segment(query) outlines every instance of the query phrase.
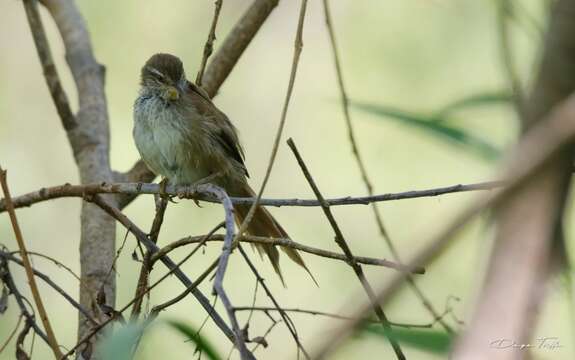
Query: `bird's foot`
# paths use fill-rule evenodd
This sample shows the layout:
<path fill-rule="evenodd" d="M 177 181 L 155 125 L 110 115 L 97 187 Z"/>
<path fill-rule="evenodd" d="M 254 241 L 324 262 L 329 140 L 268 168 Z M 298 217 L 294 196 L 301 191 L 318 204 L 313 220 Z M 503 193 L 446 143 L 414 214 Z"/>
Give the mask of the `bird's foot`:
<path fill-rule="evenodd" d="M 167 178 L 164 178 L 160 181 L 159 186 L 160 184 L 159 196 L 164 199 L 167 200 L 172 203 L 178 203 L 174 200 L 173 200 L 175 196 L 167 194 L 166 189 L 167 186 L 169 181 L 168 180 Z"/>

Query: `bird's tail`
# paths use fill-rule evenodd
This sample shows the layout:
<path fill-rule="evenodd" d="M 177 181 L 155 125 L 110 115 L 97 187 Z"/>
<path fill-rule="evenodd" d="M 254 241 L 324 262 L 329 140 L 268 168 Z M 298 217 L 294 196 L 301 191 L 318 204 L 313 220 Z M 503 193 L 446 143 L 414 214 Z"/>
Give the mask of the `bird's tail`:
<path fill-rule="evenodd" d="M 289 238 L 289 236 L 281 226 L 264 207 L 258 206 L 250 223 L 247 229 L 247 233 L 254 236 L 258 236 L 276 238 Z M 279 276 L 285 287 L 285 283 L 279 265 L 279 253 L 275 245 L 263 244 L 253 244 L 260 254 L 265 253 L 270 260 L 275 271 Z M 287 247 L 280 246 L 283 252 L 287 254 L 290 259 L 305 269 L 317 286 L 317 282 L 307 267 L 299 253 L 295 249 Z M 238 224 L 242 223 L 247 215 L 251 206 L 250 204 L 245 205 L 239 204 L 234 206 L 235 219 Z M 246 182 L 241 188 L 234 189 L 233 196 L 244 197 L 256 197 L 253 191 Z"/>

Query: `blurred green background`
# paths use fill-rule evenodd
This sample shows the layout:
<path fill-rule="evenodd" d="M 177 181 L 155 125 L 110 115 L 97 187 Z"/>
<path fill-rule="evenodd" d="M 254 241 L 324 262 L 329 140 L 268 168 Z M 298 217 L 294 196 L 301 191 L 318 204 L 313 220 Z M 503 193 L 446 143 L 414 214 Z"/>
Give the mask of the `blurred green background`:
<path fill-rule="evenodd" d="M 362 1 L 332 1 L 332 10 L 348 92 L 353 102 L 398 108 L 413 114 L 429 114 L 462 97 L 480 93 L 506 90 L 499 53 L 496 20 L 496 0 L 366 0 Z M 170 52 L 183 58 L 189 78 L 194 80 L 213 13 L 213 1 L 92 1 L 77 1 L 90 29 L 96 58 L 107 67 L 106 87 L 110 114 L 112 168 L 121 171 L 128 169 L 139 157 L 132 140 L 132 104 L 137 94 L 140 67 L 154 52 Z M 14 196 L 46 186 L 79 181 L 68 143 L 45 84 L 21 2 L 1 1 L 0 12 L 0 164 L 9 171 L 9 182 Z M 293 137 L 326 197 L 366 194 L 353 158 L 340 106 L 332 56 L 320 1 L 310 1 L 304 31 L 304 47 L 284 138 Z M 252 186 L 258 187 L 265 171 L 288 82 L 299 1 L 281 1 L 219 92 L 215 102 L 237 125 L 246 151 Z M 453 144 L 432 131 L 354 108 L 352 114 L 361 149 L 377 193 L 395 192 L 491 180 L 497 163 L 473 151 L 474 146 Z M 481 284 L 492 235 L 485 218 L 467 227 L 454 245 L 417 282 L 440 311 L 451 295 L 462 299 L 451 304 L 457 317 L 465 322 Z M 351 269 L 342 263 L 304 255 L 305 259 L 321 285 L 318 289 L 300 268 L 281 257 L 288 288 L 284 290 L 268 262 L 253 257 L 281 305 L 341 313 L 350 306 L 350 296 L 364 296 Z M 74 198 L 45 202 L 17 212 L 29 249 L 50 255 L 79 272 L 78 250 L 80 201 Z M 441 197 L 381 203 L 380 207 L 389 231 L 404 259 L 424 245 L 421 240 L 443 225 L 450 216 L 473 200 L 476 194 L 454 194 Z M 481 139 L 502 151 L 512 145 L 518 133 L 518 123 L 510 105 L 497 103 L 458 111 L 446 123 Z M 575 358 L 564 287 L 558 279 L 551 284 L 536 335 L 559 337 L 562 349 L 534 351 L 537 359 L 568 359 Z M 376 229 L 369 206 L 346 206 L 333 210 L 355 254 L 384 258 L 392 258 Z M 319 208 L 287 208 L 271 209 L 295 241 L 337 252 L 332 231 Z M 200 209 L 190 201 L 169 206 L 159 242 L 164 244 L 187 235 L 205 233 L 221 220 L 221 207 L 206 204 Z M 283 141 L 265 196 L 279 198 L 314 198 L 309 187 Z M 137 359 L 189 359 L 194 347 L 177 332 L 160 321 L 145 334 Z M 39 283 L 59 340 L 69 348 L 75 344 L 77 314 L 59 295 Z M 536 68 L 540 35 L 526 23 L 511 27 L 518 69 L 523 79 L 530 81 Z M 393 358 L 391 348 L 383 338 L 367 333 L 342 345 L 332 359 Z M 251 305 L 255 280 L 239 256 L 232 256 L 225 284 L 234 305 Z M 429 323 L 431 318 L 410 290 L 404 290 L 387 308 L 389 318 L 396 322 Z M 139 266 L 130 257 L 135 241 L 130 237 L 118 264 L 118 308 L 133 297 Z M 294 314 L 293 318 L 308 351 L 326 337 L 338 320 Z M 278 325 L 267 338 L 270 346 L 255 353 L 263 359 L 295 359 L 297 350 L 285 327 Z M 51 18 L 41 9 L 59 72 L 73 104 L 77 101 L 60 39 Z M 206 316 L 191 296 L 162 314 L 161 319 L 177 319 L 198 327 Z M 251 1 L 225 0 L 217 33 L 216 49 Z M 142 196 L 125 211 L 142 228 L 149 228 L 155 211 L 152 197 Z M 43 259 L 34 259 L 34 264 L 73 295 L 77 294 L 78 281 Z M 192 277 L 200 274 L 219 252 L 222 244 L 212 243 L 184 266 Z M 231 347 L 210 321 L 201 332 L 225 358 Z M 7 313 L 0 317 L 0 344 L 14 327 L 19 312 L 12 298 Z M 152 292 L 151 305 L 167 300 L 180 291 L 182 286 L 172 279 Z M 526 0 L 517 2 L 543 27 L 546 1 Z M 251 336 L 262 336 L 271 323 L 263 313 L 255 313 L 249 330 Z M 0 242 L 12 249 L 17 249 L 6 215 L 0 216 Z M 381 287 L 391 272 L 385 268 L 364 268 L 375 288 Z M 409 359 L 441 359 L 447 356 L 405 347 Z M 33 358 L 51 358 L 50 350 L 37 338 Z M 21 269 L 11 266 L 21 289 L 27 293 L 26 281 Z M 14 342 L 0 355 L 0 359 L 13 359 Z M 269 305 L 265 296 L 260 290 L 256 304 Z M 154 279 L 166 271 L 159 265 L 153 275 Z M 118 226 L 118 246 L 126 231 Z M 206 294 L 212 289 L 207 283 L 201 286 Z"/>

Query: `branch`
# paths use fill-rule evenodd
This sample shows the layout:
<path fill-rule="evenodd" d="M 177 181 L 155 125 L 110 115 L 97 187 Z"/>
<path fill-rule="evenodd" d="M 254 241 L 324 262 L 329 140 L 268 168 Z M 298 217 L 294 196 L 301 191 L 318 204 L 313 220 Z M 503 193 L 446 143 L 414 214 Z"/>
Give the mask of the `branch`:
<path fill-rule="evenodd" d="M 136 183 L 96 183 L 84 185 L 74 185 L 68 184 L 45 188 L 14 198 L 13 201 L 15 208 L 28 207 L 39 202 L 66 197 L 82 197 L 86 195 L 105 194 L 120 194 L 128 196 L 143 194 L 160 194 L 160 185 L 156 184 Z M 506 185 L 503 181 L 490 181 L 481 183 L 467 184 L 459 184 L 445 187 L 375 195 L 371 196 L 355 197 L 348 196 L 339 198 L 326 199 L 327 205 L 332 206 L 355 205 L 367 205 L 374 202 L 381 202 L 420 198 L 425 197 L 433 197 L 447 194 L 477 191 L 490 191 Z M 313 207 L 322 205 L 317 199 L 268 199 L 262 198 L 259 203 L 263 206 L 273 206 L 277 207 L 288 206 Z M 176 196 L 183 193 L 189 193 L 190 186 L 176 186 L 168 185 L 165 190 L 165 195 Z M 217 199 L 209 198 L 203 193 L 190 194 L 188 198 L 209 202 L 218 203 Z M 244 198 L 230 197 L 233 205 L 242 204 L 254 204 L 255 198 Z M 0 214 L 6 210 L 4 200 L 0 199 Z"/>
<path fill-rule="evenodd" d="M 255 0 L 250 7 L 230 32 L 219 49 L 214 56 L 208 67 L 204 77 L 203 86 L 210 97 L 214 97 L 221 86 L 232 70 L 247 47 L 251 42 L 272 11 L 277 5 L 279 0 Z"/>
<path fill-rule="evenodd" d="M 0 167 L 0 182 L 4 195 L 10 219 L 20 252 L 21 257 L 33 298 L 48 338 L 48 342 L 56 358 L 58 359 L 62 356 L 57 339 L 51 325 L 41 297 L 39 292 L 30 260 L 27 251 L 21 230 L 18 223 L 14 207 L 12 203 L 7 181 L 6 171 Z"/>
<path fill-rule="evenodd" d="M 267 244 L 277 246 L 289 247 L 300 251 L 319 256 L 347 262 L 348 260 L 345 255 L 297 243 L 288 238 L 271 238 L 248 235 L 244 235 L 240 241 L 257 244 Z M 425 269 L 421 267 L 417 267 L 410 269 L 406 267 L 388 260 L 357 256 L 353 259 L 359 263 L 385 267 L 403 271 L 409 270 L 414 273 L 419 274 L 425 274 Z M 160 256 L 167 254 L 179 247 L 191 244 L 200 243 L 204 241 L 204 236 L 189 236 L 173 242 L 160 249 L 152 258 L 150 262 L 154 263 Z M 224 236 L 216 234 L 209 238 L 208 242 L 219 241 L 224 241 Z"/>
<path fill-rule="evenodd" d="M 70 131 L 76 127 L 77 123 L 75 117 L 72 112 L 67 96 L 61 84 L 58 73 L 53 60 L 45 31 L 37 7 L 37 1 L 33 0 L 24 0 L 23 2 L 30 28 L 46 81 L 53 101 L 55 105 L 63 126 L 66 131 Z"/>
<path fill-rule="evenodd" d="M 227 268 L 229 257 L 232 253 L 235 226 L 234 221 L 233 206 L 226 192 L 222 189 L 211 185 L 210 190 L 221 200 L 225 213 L 225 226 L 226 232 L 222 252 L 219 258 L 213 289 L 213 293 L 219 296 L 230 320 L 235 337 L 235 344 L 240 354 L 242 360 L 255 360 L 253 354 L 247 349 L 244 337 L 240 328 L 231 303 L 223 286 L 223 280 Z"/>
<path fill-rule="evenodd" d="M 305 177 L 316 196 L 322 205 L 322 209 L 335 234 L 335 241 L 345 254 L 349 264 L 354 271 L 372 304 L 373 309 L 381 323 L 388 339 L 398 359 L 402 360 L 406 359 L 399 344 L 393 335 L 389 320 L 378 303 L 374 292 L 371 286 L 367 280 L 360 265 L 354 259 L 354 257 L 341 231 L 337 222 L 334 217 L 328 204 L 327 204 L 295 145 L 291 137 L 287 142 L 293 153 Z"/>
<path fill-rule="evenodd" d="M 210 29 L 209 35 L 204 47 L 203 57 L 201 62 L 200 69 L 197 74 L 196 83 L 198 86 L 202 86 L 202 80 L 203 76 L 207 63 L 208 58 L 210 57 L 213 51 L 213 44 L 216 38 L 215 33 L 223 0 L 215 0 L 214 15 Z"/>
<path fill-rule="evenodd" d="M 70 0 L 41 0 L 53 18 L 63 41 L 67 62 L 72 74 L 78 94 L 79 108 L 76 118 L 77 126 L 66 129 L 82 183 L 109 182 L 113 180 L 109 157 L 110 146 L 107 104 L 104 88 L 105 69 L 95 59 L 89 34 L 85 22 L 74 1 Z M 107 277 L 108 269 L 112 268 L 115 251 L 115 221 L 92 204 L 82 203 L 80 251 L 81 281 L 85 286 L 80 288 L 80 303 L 87 308 L 92 309 L 92 299 L 99 290 L 103 289 L 110 304 L 115 304 L 115 277 Z M 88 332 L 90 326 L 84 317 L 80 315 L 78 339 Z M 51 80 L 46 79 L 49 85 Z M 65 124 L 65 119 L 61 120 Z"/>

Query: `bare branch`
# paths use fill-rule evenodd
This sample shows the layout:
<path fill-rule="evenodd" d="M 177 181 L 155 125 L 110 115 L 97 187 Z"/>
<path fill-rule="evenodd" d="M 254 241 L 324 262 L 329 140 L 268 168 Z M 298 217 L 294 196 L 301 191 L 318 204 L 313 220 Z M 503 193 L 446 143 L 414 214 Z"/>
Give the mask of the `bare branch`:
<path fill-rule="evenodd" d="M 255 360 L 254 356 L 247 348 L 243 334 L 240 328 L 231 303 L 223 286 L 223 281 L 229 258 L 232 252 L 235 227 L 233 211 L 233 206 L 226 192 L 222 189 L 215 186 L 211 186 L 210 191 L 219 198 L 222 203 L 225 213 L 225 227 L 226 231 L 223 248 L 218 263 L 213 289 L 213 293 L 219 296 L 230 320 L 235 337 L 235 344 L 240 354 L 242 360 Z"/>
<path fill-rule="evenodd" d="M 7 208 L 22 260 L 23 265 L 26 271 L 27 278 L 32 294 L 35 303 L 43 325 L 47 335 L 49 344 L 54 354 L 57 359 L 62 356 L 55 334 L 51 326 L 48 316 L 39 292 L 30 260 L 27 251 L 21 230 L 18 223 L 15 210 L 12 203 L 10 193 L 7 182 L 7 172 L 0 167 L 0 182 L 5 198 Z"/>
<path fill-rule="evenodd" d="M 316 248 L 295 242 L 288 238 L 271 238 L 248 235 L 244 235 L 240 241 L 257 244 L 267 244 L 292 248 L 300 251 L 319 256 L 347 262 L 348 261 L 345 255 L 321 249 Z M 426 269 L 419 267 L 409 269 L 401 265 L 388 260 L 357 256 L 353 259 L 359 263 L 370 265 L 381 266 L 403 271 L 408 270 L 417 274 L 424 274 Z M 160 249 L 152 258 L 152 263 L 161 256 L 170 252 L 179 247 L 191 244 L 203 242 L 204 236 L 190 236 L 173 242 Z M 224 241 L 224 236 L 216 234 L 210 237 L 208 241 Z"/>
<path fill-rule="evenodd" d="M 326 202 L 303 160 L 291 137 L 287 142 L 293 153 L 305 177 L 316 196 L 322 205 L 322 208 L 335 234 L 335 241 L 345 254 L 349 264 L 354 271 L 372 304 L 373 309 L 380 321 L 386 333 L 386 336 L 392 346 L 397 358 L 401 360 L 406 358 L 399 344 L 393 335 L 389 320 L 378 303 L 374 292 L 371 286 L 367 280 L 360 265 L 356 262 L 352 253 L 340 229 L 338 224 L 333 215 L 329 206 Z"/>
<path fill-rule="evenodd" d="M 74 129 L 77 125 L 75 117 L 72 112 L 67 96 L 61 84 L 57 70 L 52 57 L 49 45 L 37 6 L 37 1 L 33 0 L 24 0 L 23 2 L 31 32 L 35 43 L 38 56 L 40 60 L 45 78 L 53 101 L 55 105 L 63 126 L 66 131 Z"/>
<path fill-rule="evenodd" d="M 105 70 L 95 59 L 89 34 L 85 22 L 73 0 L 41 0 L 42 4 L 47 8 L 54 20 L 63 41 L 66 52 L 66 58 L 77 88 L 79 103 L 79 110 L 76 116 L 77 126 L 66 130 L 79 172 L 81 182 L 85 183 L 106 181 L 110 182 L 114 179 L 110 167 L 109 153 L 110 147 L 107 105 L 104 89 Z M 97 207 L 83 202 L 81 217 L 80 259 L 82 284 L 86 285 L 80 288 L 80 303 L 90 310 L 94 295 L 102 288 L 110 305 L 115 303 L 115 277 L 105 275 L 112 266 L 115 252 L 115 222 Z M 90 325 L 80 313 L 78 338 L 82 337 L 89 329 Z"/>
<path fill-rule="evenodd" d="M 28 207 L 39 202 L 65 197 L 81 197 L 85 195 L 104 194 L 121 194 L 129 196 L 144 194 L 160 194 L 160 186 L 156 184 L 132 183 L 98 183 L 83 185 L 72 185 L 68 184 L 46 188 L 17 197 L 13 199 L 15 208 Z M 505 186 L 501 180 L 471 184 L 461 184 L 424 190 L 415 190 L 397 193 L 391 193 L 360 197 L 354 197 L 348 196 L 339 198 L 325 199 L 329 206 L 356 205 L 367 205 L 373 202 L 379 202 L 432 197 L 455 193 L 478 191 L 488 191 Z M 285 206 L 300 206 L 305 207 L 322 206 L 317 199 L 268 199 L 262 198 L 259 205 L 280 207 Z M 171 196 L 176 196 L 183 192 L 189 192 L 189 186 L 167 186 L 164 193 Z M 231 197 L 232 204 L 254 204 L 255 198 L 243 198 Z M 217 199 L 209 198 L 204 194 L 199 193 L 188 196 L 192 199 L 218 203 Z M 6 210 L 4 201 L 0 198 L 0 214 Z"/>
<path fill-rule="evenodd" d="M 219 49 L 214 56 L 207 69 L 204 78 L 203 87 L 210 96 L 214 97 L 220 87 L 228 76 L 247 47 L 251 42 L 272 11 L 277 5 L 279 0 L 255 0 L 252 4 L 228 35 Z"/>
<path fill-rule="evenodd" d="M 222 5 L 223 0 L 215 0 L 214 15 L 210 29 L 209 35 L 204 47 L 203 57 L 201 62 L 200 69 L 197 74 L 196 83 L 198 86 L 202 86 L 202 79 L 207 63 L 208 58 L 210 57 L 213 51 L 213 44 L 216 39 L 216 34 L 215 34 L 220 12 Z"/>

